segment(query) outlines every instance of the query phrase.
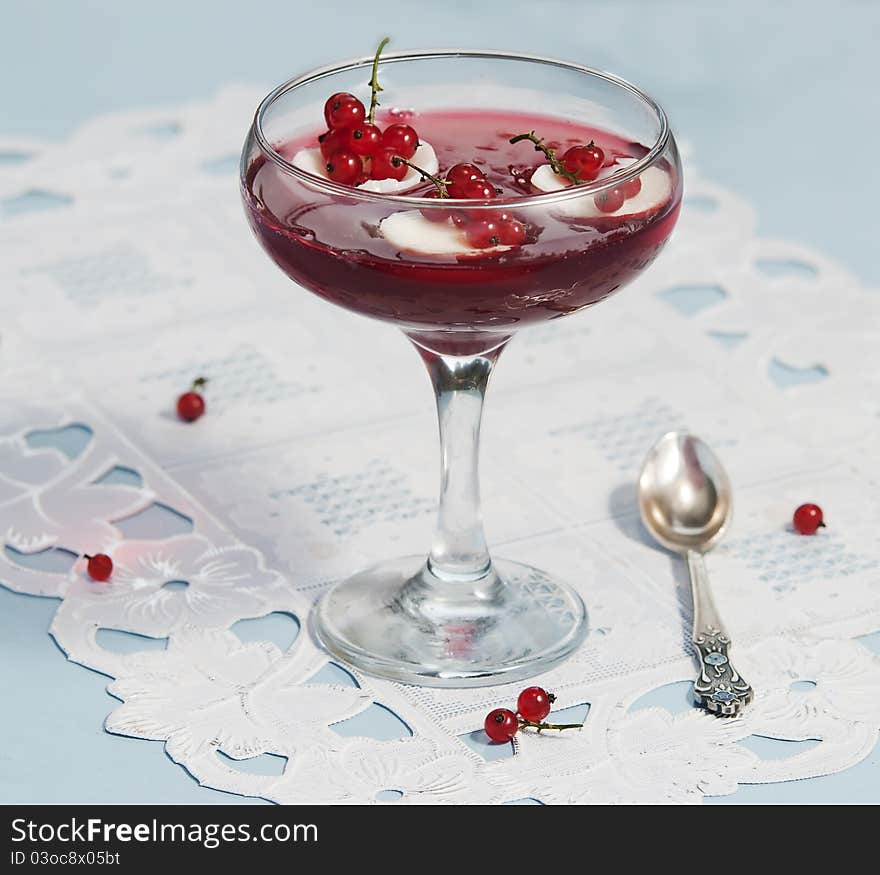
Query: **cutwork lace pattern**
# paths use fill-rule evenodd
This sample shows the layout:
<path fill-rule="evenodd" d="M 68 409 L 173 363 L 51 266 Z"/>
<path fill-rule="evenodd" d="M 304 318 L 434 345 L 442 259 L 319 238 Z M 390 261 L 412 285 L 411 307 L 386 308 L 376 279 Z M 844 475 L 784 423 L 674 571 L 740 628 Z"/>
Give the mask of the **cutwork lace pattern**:
<path fill-rule="evenodd" d="M 880 630 L 880 446 L 876 439 L 880 410 L 880 297 L 824 256 L 794 243 L 758 238 L 751 206 L 688 167 L 686 204 L 672 241 L 655 266 L 623 293 L 591 312 L 523 333 L 503 356 L 487 409 L 483 473 L 485 515 L 494 552 L 564 576 L 581 591 L 590 612 L 590 636 L 571 660 L 536 681 L 587 715 L 581 731 L 520 739 L 518 755 L 501 757 L 478 741 L 484 712 L 515 700 L 513 689 L 439 690 L 405 687 L 334 668 L 307 635 L 308 610 L 327 584 L 374 560 L 428 546 L 436 484 L 433 413 L 416 358 L 395 331 L 328 306 L 291 286 L 258 250 L 241 217 L 234 171 L 243 129 L 260 94 L 232 87 L 211 101 L 162 112 L 136 112 L 95 119 L 64 144 L 0 142 L 27 159 L 0 165 L 0 272 L 5 318 L 0 346 L 0 581 L 14 591 L 62 598 L 50 631 L 71 660 L 111 676 L 110 692 L 120 700 L 106 719 L 107 732 L 164 741 L 169 755 L 205 785 L 280 802 L 505 802 L 529 797 L 547 803 L 699 801 L 752 783 L 792 780 L 845 770 L 871 753 L 880 727 L 880 659 L 857 638 Z M 735 519 L 728 540 L 707 558 L 718 603 L 735 644 L 735 660 L 756 691 L 741 717 L 724 721 L 692 708 L 675 714 L 639 701 L 658 687 L 695 677 L 683 565 L 651 544 L 637 520 L 633 482 L 644 451 L 662 432 L 681 426 L 701 434 L 722 456 L 736 488 Z M 177 423 L 170 405 L 190 380 L 208 370 L 210 416 L 190 427 Z M 240 620 L 286 614 L 297 634 L 288 648 L 238 635 Z M 816 538 L 795 537 L 784 525 L 795 505 L 819 496 L 832 526 Z M 740 742 L 752 735 L 816 743 L 785 759 L 763 760 Z M 398 737 L 369 738 L 357 733 L 358 715 L 379 706 L 399 715 Z M 77 553 L 100 548 L 112 554 L 117 568 L 111 584 L 89 582 Z M 157 509 L 175 513 L 180 524 L 165 538 L 144 539 L 130 522 Z M 122 654 L 101 644 L 106 629 L 166 640 L 162 646 Z M 234 763 L 264 754 L 285 758 L 279 775 L 246 774 Z M 83 438 L 65 453 L 40 437 L 71 427 Z M 52 552 L 52 571 L 26 560 Z"/>

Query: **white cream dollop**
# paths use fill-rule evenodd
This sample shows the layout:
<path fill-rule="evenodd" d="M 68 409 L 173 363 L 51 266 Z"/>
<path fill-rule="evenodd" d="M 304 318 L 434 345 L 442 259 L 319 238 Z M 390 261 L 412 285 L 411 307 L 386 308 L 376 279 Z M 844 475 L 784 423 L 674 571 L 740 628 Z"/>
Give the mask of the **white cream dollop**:
<path fill-rule="evenodd" d="M 626 217 L 642 215 L 658 210 L 670 198 L 672 189 L 671 178 L 666 171 L 655 165 L 646 169 L 639 177 L 642 183 L 640 191 L 636 196 L 627 199 L 619 209 L 610 213 L 603 212 L 596 207 L 594 195 L 585 193 L 583 197 L 573 197 L 560 202 L 554 209 L 560 213 L 573 217 L 589 218 L 594 217 Z M 532 186 L 543 192 L 559 191 L 570 187 L 571 183 L 563 177 L 555 173 L 548 163 L 535 169 L 531 179 Z M 602 180 L 610 178 L 635 162 L 635 158 L 620 158 L 615 165 L 602 169 L 596 179 Z"/>
<path fill-rule="evenodd" d="M 491 254 L 507 251 L 513 247 L 502 245 L 478 249 L 468 243 L 465 233 L 449 219 L 442 222 L 429 221 L 419 210 L 409 210 L 394 213 L 381 221 L 378 229 L 386 239 L 400 250 L 429 255 L 446 255 L 455 256 L 468 254 L 472 255 Z"/>
<path fill-rule="evenodd" d="M 400 194 L 413 189 L 424 183 L 418 172 L 409 167 L 405 177 L 400 181 L 392 179 L 369 180 L 356 187 L 359 189 L 384 194 Z M 303 149 L 296 153 L 292 160 L 292 164 L 299 169 L 323 179 L 329 179 L 326 170 L 326 162 L 318 147 Z M 428 142 L 421 142 L 411 160 L 431 175 L 435 175 L 439 169 L 439 163 L 434 149 Z"/>

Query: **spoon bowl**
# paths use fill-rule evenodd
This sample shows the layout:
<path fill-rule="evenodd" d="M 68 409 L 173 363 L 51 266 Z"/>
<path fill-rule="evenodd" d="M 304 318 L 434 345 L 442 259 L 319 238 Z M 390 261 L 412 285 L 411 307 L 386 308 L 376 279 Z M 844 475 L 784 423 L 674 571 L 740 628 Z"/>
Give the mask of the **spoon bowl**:
<path fill-rule="evenodd" d="M 638 487 L 639 508 L 643 522 L 654 538 L 667 549 L 684 554 L 691 550 L 703 553 L 712 548 L 722 537 L 730 521 L 732 510 L 732 492 L 729 480 L 719 460 L 705 443 L 693 435 L 677 432 L 665 434 L 654 446 L 642 466 Z"/>

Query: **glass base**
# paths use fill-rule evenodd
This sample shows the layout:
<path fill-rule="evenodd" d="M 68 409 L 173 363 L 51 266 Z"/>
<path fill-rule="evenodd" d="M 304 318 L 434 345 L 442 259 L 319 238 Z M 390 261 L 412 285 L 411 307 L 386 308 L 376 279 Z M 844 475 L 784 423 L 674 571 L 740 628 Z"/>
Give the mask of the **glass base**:
<path fill-rule="evenodd" d="M 582 600 L 573 590 L 532 567 L 504 560 L 497 561 L 486 575 L 472 582 L 442 580 L 430 571 L 423 557 L 409 557 L 381 563 L 335 585 L 321 600 L 312 615 L 314 636 L 332 655 L 367 673 L 400 682 L 440 687 L 474 687 L 516 681 L 542 673 L 565 659 L 582 641 L 587 629 L 587 614 Z"/>

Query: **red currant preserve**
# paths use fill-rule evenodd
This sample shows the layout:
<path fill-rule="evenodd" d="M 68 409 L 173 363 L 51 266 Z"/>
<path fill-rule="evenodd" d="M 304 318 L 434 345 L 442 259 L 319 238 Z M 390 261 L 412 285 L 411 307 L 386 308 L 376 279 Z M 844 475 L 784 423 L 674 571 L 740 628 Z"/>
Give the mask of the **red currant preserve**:
<path fill-rule="evenodd" d="M 527 143 L 510 144 L 510 138 L 521 131 L 537 130 L 561 155 L 574 146 L 599 143 L 607 156 L 634 160 L 648 152 L 646 145 L 628 142 L 612 134 L 552 117 L 487 111 L 432 111 L 421 113 L 386 114 L 376 120 L 396 149 L 412 149 L 412 129 L 437 152 L 441 176 L 456 164 L 475 164 L 495 190 L 495 214 L 472 212 L 468 233 L 474 250 L 440 255 L 398 246 L 382 234 L 382 221 L 396 212 L 424 207 L 424 200 L 408 208 L 404 200 L 384 198 L 352 189 L 351 196 L 333 193 L 298 176 L 258 152 L 249 156 L 243 185 L 249 220 L 258 238 L 275 262 L 297 283 L 332 302 L 365 315 L 392 322 L 437 351 L 464 354 L 484 350 L 521 327 L 573 313 L 604 299 L 644 270 L 660 251 L 676 222 L 682 189 L 676 166 L 660 160 L 652 171 L 668 175 L 664 196 L 643 209 L 627 211 L 623 200 L 642 187 L 630 184 L 629 191 L 606 189 L 586 216 L 566 207 L 572 200 L 530 197 L 543 193 L 531 184 L 531 174 L 547 160 Z M 274 146 L 287 161 L 302 148 L 317 146 L 318 129 L 308 136 Z M 598 172 L 587 148 L 576 151 L 570 161 L 591 175 Z M 405 193 L 414 197 L 435 196 L 436 190 L 427 182 Z M 352 107 L 342 98 L 328 104 L 328 112 L 351 113 Z M 500 210 L 509 213 L 501 240 L 493 223 Z M 349 178 L 354 171 L 334 166 L 333 176 Z"/>

